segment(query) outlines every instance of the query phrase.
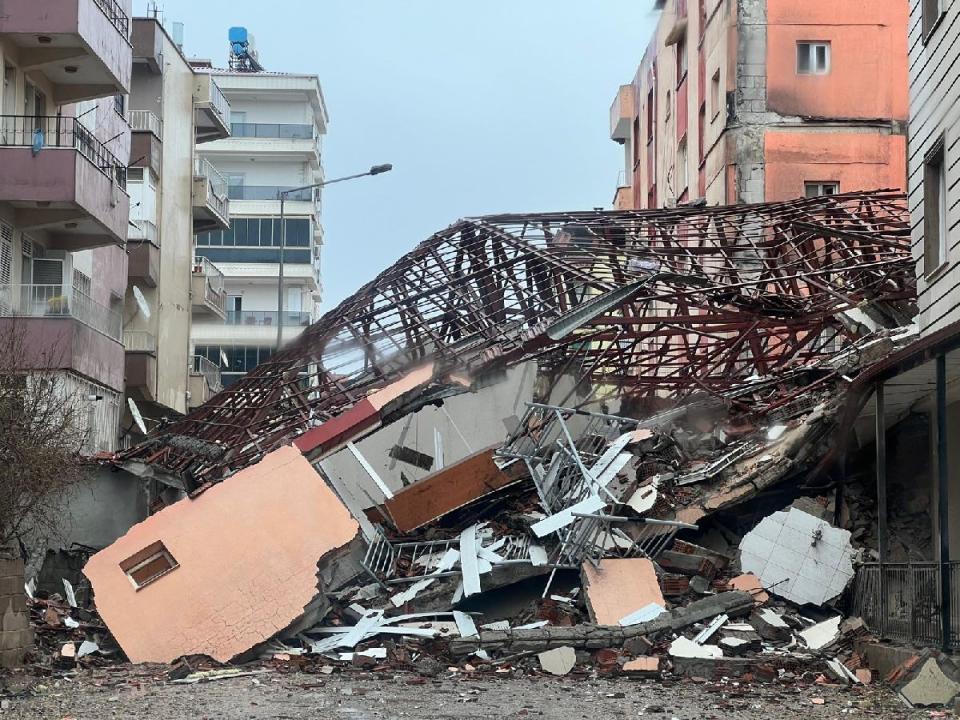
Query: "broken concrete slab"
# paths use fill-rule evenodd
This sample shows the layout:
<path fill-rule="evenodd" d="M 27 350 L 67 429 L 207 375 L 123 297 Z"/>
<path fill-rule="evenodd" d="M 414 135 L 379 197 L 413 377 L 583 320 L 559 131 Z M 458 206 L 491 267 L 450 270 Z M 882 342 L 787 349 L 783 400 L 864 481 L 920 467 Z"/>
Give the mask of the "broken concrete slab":
<path fill-rule="evenodd" d="M 804 641 L 807 647 L 812 650 L 820 650 L 834 643 L 840 637 L 840 626 L 843 619 L 841 616 L 836 616 L 812 626 L 805 630 L 799 632 L 798 634 Z"/>
<path fill-rule="evenodd" d="M 561 647 L 542 652 L 538 654 L 538 659 L 543 670 L 553 675 L 560 676 L 568 674 L 573 668 L 576 662 L 576 653 L 573 647 Z"/>
<path fill-rule="evenodd" d="M 718 569 L 715 563 L 709 558 L 696 554 L 671 551 L 665 551 L 660 553 L 657 559 L 658 564 L 666 570 L 692 577 L 700 576 L 710 581 L 716 577 Z"/>
<path fill-rule="evenodd" d="M 936 657 L 928 657 L 910 677 L 899 688 L 899 692 L 911 705 L 923 707 L 934 706 L 945 706 L 951 703 L 960 691 L 960 684 L 945 674 Z"/>
<path fill-rule="evenodd" d="M 778 595 L 798 604 L 809 603 L 820 606 L 840 595 L 853 577 L 853 550 L 850 543 L 851 533 L 834 527 L 818 518 L 794 508 L 767 516 L 749 533 L 745 535 L 740 545 L 742 569 L 759 577 L 764 587 Z"/>
<path fill-rule="evenodd" d="M 655 568 L 651 560 L 644 558 L 614 559 L 604 558 L 596 568 L 591 562 L 584 562 L 581 569 L 586 604 L 590 618 L 595 623 L 601 625 L 617 625 L 624 618 L 641 609 L 652 605 L 665 606 L 665 601 L 659 585 Z"/>
<path fill-rule="evenodd" d="M 708 645 L 702 645 L 681 635 L 670 644 L 668 651 L 671 657 L 696 658 L 718 658 L 723 657 L 723 652 L 718 646 Z"/>
<path fill-rule="evenodd" d="M 789 640 L 792 636 L 792 631 L 789 625 L 784 621 L 780 615 L 770 609 L 762 608 L 752 614 L 749 621 L 760 637 L 766 640 L 777 641 L 784 641 Z"/>
<path fill-rule="evenodd" d="M 131 661 L 168 663 L 183 655 L 204 654 L 225 663 L 267 640 L 302 617 L 305 609 L 318 596 L 317 567 L 320 558 L 330 561 L 357 536 L 359 525 L 296 447 L 286 446 L 267 454 L 263 459 L 197 496 L 174 503 L 129 530 L 123 537 L 91 558 L 83 570 L 93 586 L 101 616 Z"/>

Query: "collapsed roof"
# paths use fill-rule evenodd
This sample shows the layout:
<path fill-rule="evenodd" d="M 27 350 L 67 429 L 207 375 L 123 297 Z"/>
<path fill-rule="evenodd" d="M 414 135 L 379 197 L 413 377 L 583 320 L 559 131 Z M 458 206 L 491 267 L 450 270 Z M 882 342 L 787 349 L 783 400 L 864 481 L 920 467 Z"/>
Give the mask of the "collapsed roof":
<path fill-rule="evenodd" d="M 126 467 L 158 476 L 185 479 L 187 487 L 220 480 L 304 432 L 335 417 L 369 393 L 430 362 L 436 378 L 452 374 L 473 381 L 517 362 L 536 360 L 546 379 L 569 373 L 593 385 L 592 401 L 611 396 L 658 399 L 727 392 L 746 378 L 778 375 L 836 351 L 871 330 L 907 325 L 914 314 L 915 285 L 908 212 L 903 194 L 881 191 L 755 205 L 610 212 L 606 211 L 489 216 L 462 220 L 427 239 L 304 331 L 299 338 L 189 415 L 154 432 L 147 440 L 117 457 Z"/>

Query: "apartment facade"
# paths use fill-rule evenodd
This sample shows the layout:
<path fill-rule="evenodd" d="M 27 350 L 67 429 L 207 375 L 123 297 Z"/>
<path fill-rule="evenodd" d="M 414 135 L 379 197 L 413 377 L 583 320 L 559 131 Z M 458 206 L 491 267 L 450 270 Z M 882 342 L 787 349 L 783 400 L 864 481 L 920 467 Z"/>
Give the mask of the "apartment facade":
<path fill-rule="evenodd" d="M 841 3 L 824 0 L 667 0 L 654 34 L 632 82 L 619 88 L 610 110 L 611 138 L 624 147 L 624 166 L 614 200 L 615 208 L 654 208 L 703 199 L 709 204 L 748 203 L 877 188 L 906 188 L 907 66 L 907 7 L 898 0 L 851 0 Z"/>
<path fill-rule="evenodd" d="M 126 240 L 128 223 L 127 166 L 130 150 L 130 131 L 123 104 L 131 79 L 130 0 L 5 0 L 0 18 L 0 308 L 0 326 L 22 337 L 22 368 L 51 372 L 65 396 L 87 404 L 85 452 L 114 451 L 124 385 L 123 304 L 127 271 Z"/>
<path fill-rule="evenodd" d="M 226 386 L 268 358 L 277 348 L 279 323 L 282 344 L 296 337 L 317 317 L 321 297 L 320 252 L 323 242 L 320 190 L 305 190 L 285 196 L 286 242 L 283 251 L 283 276 L 282 304 L 278 300 L 282 233 L 279 193 L 323 181 L 322 139 L 326 132 L 328 117 L 319 79 L 312 75 L 217 70 L 202 62 L 195 62 L 199 74 L 207 73 L 222 89 L 231 107 L 231 136 L 198 147 L 199 157 L 214 164 L 225 179 L 230 205 L 230 227 L 199 232 L 196 239 L 197 264 L 216 266 L 222 273 L 226 297 L 224 321 L 195 312 L 192 334 L 195 355 L 219 366 Z"/>
<path fill-rule="evenodd" d="M 131 209 L 128 245 L 129 266 L 124 319 L 124 341 L 126 352 L 126 393 L 149 420 L 184 414 L 220 390 L 218 367 L 191 355 L 190 330 L 193 312 L 223 321 L 225 300 L 222 279 L 215 267 L 197 266 L 193 253 L 195 232 L 229 227 L 229 202 L 222 177 L 210 163 L 201 159 L 194 150 L 198 145 L 230 136 L 230 106 L 210 75 L 196 73 L 176 43 L 155 18 L 135 18 L 132 31 L 134 55 L 129 110 L 132 133 L 131 165 L 128 181 Z M 126 408 L 122 442 L 126 445 L 136 442 L 141 434 Z"/>

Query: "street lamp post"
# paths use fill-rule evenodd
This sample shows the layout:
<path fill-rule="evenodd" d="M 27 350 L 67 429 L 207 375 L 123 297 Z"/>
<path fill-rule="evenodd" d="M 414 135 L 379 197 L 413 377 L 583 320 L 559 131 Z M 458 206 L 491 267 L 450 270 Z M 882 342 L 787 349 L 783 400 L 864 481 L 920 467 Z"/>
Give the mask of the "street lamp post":
<path fill-rule="evenodd" d="M 282 340 L 283 316 L 284 268 L 284 261 L 286 241 L 285 204 L 287 196 L 299 192 L 353 179 L 385 173 L 394 169 L 390 163 L 372 166 L 368 171 L 309 185 L 291 189 L 278 191 L 278 198 L 280 202 L 281 240 L 279 259 L 278 288 L 277 350 L 281 348 Z"/>

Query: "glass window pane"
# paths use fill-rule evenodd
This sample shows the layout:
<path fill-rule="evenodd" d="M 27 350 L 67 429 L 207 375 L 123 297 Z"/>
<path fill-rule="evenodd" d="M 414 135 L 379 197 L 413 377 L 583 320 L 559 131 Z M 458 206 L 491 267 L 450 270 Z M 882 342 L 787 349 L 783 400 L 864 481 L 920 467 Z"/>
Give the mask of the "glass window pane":
<path fill-rule="evenodd" d="M 281 222 L 279 218 L 272 220 L 273 230 L 273 246 L 278 247 L 281 245 L 282 237 L 282 229 Z"/>
<path fill-rule="evenodd" d="M 825 72 L 827 64 L 827 47 L 824 45 L 816 45 L 816 68 L 817 72 Z"/>
<path fill-rule="evenodd" d="M 248 245 L 248 220 L 245 218 L 239 218 L 231 220 L 231 226 L 234 236 L 234 244 L 237 246 L 244 246 Z"/>
<path fill-rule="evenodd" d="M 258 246 L 260 241 L 260 225 L 259 220 L 254 218 L 255 219 L 247 219 L 247 246 Z"/>
<path fill-rule="evenodd" d="M 798 56 L 798 73 L 810 73 L 810 64 L 809 60 L 810 56 L 810 45 L 806 43 L 798 43 L 797 50 Z"/>

